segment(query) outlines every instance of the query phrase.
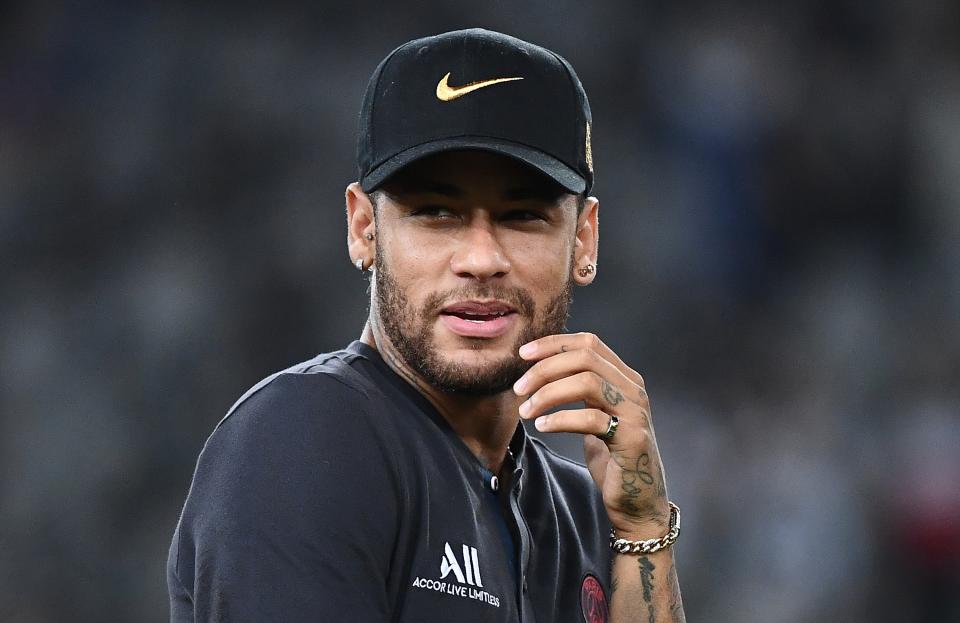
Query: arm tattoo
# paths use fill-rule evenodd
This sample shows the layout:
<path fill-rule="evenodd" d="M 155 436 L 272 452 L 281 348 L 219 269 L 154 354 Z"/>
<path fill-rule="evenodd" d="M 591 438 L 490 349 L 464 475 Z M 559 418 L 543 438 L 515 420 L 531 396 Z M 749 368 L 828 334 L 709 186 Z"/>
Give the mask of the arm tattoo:
<path fill-rule="evenodd" d="M 623 396 L 619 390 L 612 385 L 605 379 L 601 379 L 601 388 L 604 399 L 613 407 L 623 401 Z"/>
<path fill-rule="evenodd" d="M 655 612 L 652 602 L 653 578 L 654 580 L 653 572 L 656 566 L 651 562 L 647 556 L 640 556 L 639 563 L 642 589 L 644 601 L 647 603 L 648 619 L 649 623 L 655 623 Z"/>

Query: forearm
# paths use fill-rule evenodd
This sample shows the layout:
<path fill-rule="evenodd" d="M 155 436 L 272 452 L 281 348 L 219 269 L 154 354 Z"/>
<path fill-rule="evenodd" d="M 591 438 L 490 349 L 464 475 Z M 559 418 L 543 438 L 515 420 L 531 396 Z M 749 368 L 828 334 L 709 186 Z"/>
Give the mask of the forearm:
<path fill-rule="evenodd" d="M 640 622 L 645 623 L 685 623 L 685 618 L 672 549 L 668 549 L 648 555 L 615 554 L 612 569 L 610 614 L 612 623 Z"/>

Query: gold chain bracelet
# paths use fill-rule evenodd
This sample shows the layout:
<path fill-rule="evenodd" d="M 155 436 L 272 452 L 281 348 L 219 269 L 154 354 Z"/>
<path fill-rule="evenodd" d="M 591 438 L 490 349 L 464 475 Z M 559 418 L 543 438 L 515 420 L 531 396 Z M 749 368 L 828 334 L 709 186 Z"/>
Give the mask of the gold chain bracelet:
<path fill-rule="evenodd" d="M 611 528 L 610 537 L 610 547 L 615 551 L 622 554 L 651 554 L 669 548 L 678 539 L 680 531 L 680 515 L 679 508 L 672 502 L 668 502 L 670 513 L 670 522 L 667 534 L 660 538 L 647 540 L 633 541 L 617 537 L 615 529 Z"/>

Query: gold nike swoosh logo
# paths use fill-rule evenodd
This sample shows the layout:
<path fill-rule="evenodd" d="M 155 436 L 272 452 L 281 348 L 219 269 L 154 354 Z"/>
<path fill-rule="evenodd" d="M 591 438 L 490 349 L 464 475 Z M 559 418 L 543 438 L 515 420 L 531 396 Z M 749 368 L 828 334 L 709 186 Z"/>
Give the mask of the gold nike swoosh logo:
<path fill-rule="evenodd" d="M 475 82 L 457 87 L 448 85 L 448 81 L 451 74 L 448 72 L 438 83 L 436 89 L 436 97 L 442 101 L 448 102 L 485 87 L 500 83 L 518 80 L 522 80 L 522 77 L 499 78 Z"/>

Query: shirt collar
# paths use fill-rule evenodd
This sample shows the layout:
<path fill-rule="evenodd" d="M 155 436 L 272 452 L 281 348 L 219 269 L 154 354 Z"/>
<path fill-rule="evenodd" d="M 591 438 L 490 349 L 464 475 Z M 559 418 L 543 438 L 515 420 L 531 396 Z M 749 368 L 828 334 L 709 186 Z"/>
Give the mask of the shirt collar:
<path fill-rule="evenodd" d="M 357 355 L 372 362 L 377 368 L 383 374 L 426 413 L 468 453 L 473 456 L 449 425 L 445 418 L 439 413 L 430 401 L 401 377 L 385 362 L 380 354 L 376 349 L 361 341 L 355 340 L 347 347 L 347 351 Z M 508 445 L 508 455 L 507 460 L 513 464 L 514 475 L 519 478 L 522 474 L 526 459 L 526 449 L 529 443 L 528 436 L 521 422 L 518 420 L 516 429 Z"/>

